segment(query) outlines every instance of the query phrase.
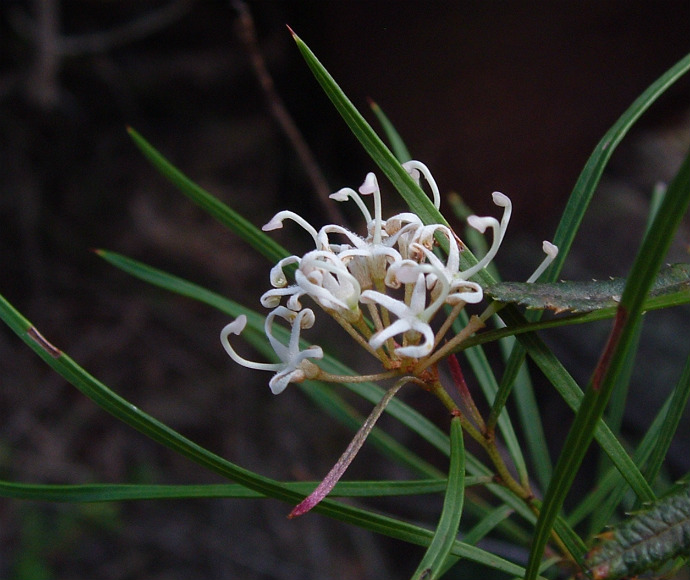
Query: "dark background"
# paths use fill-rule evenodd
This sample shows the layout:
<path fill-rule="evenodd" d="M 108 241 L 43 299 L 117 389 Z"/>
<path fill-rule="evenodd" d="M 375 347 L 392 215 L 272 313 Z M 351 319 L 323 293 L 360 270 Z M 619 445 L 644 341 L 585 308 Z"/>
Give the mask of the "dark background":
<path fill-rule="evenodd" d="M 326 218 L 300 163 L 270 113 L 238 34 L 236 11 L 226 2 L 3 0 L 0 13 L 0 290 L 53 342 L 117 392 L 182 433 L 237 463 L 277 478 L 317 478 L 325 474 L 348 441 L 349 433 L 322 416 L 294 386 L 275 399 L 266 386 L 269 376 L 237 367 L 223 354 L 217 335 L 227 319 L 205 307 L 152 289 L 113 270 L 88 250 L 100 247 L 116 250 L 190 279 L 255 308 L 268 283 L 268 265 L 159 178 L 130 142 L 124 128 L 131 124 L 195 181 L 261 225 L 280 209 L 294 209 L 319 226 Z M 263 53 L 281 96 L 313 151 L 332 189 L 358 185 L 373 166 L 314 82 L 285 27 L 286 22 L 306 41 L 362 112 L 369 96 L 380 104 L 403 135 L 413 155 L 430 166 L 443 192 L 457 190 L 478 213 L 490 212 L 490 193 L 497 188 L 514 199 L 514 222 L 497 261 L 506 278 L 525 279 L 541 259 L 540 240 L 552 237 L 558 217 L 582 166 L 603 133 L 651 82 L 688 52 L 689 2 L 450 3 L 452 2 L 250 2 Z M 73 506 L 1 500 L 0 505 L 0 578 L 196 579 L 390 578 L 409 575 L 421 551 L 311 515 L 294 522 L 284 518 L 290 507 L 271 501 L 209 500 Z M 42 365 L 8 329 L 0 328 L 0 476 L 19 481 L 71 483 L 94 482 L 214 483 L 219 480 L 116 422 Z M 670 179 L 688 145 L 690 83 L 685 78 L 654 106 L 617 152 L 564 273 L 579 279 L 625 274 L 638 243 L 650 190 L 657 180 Z M 686 309 L 650 318 L 653 332 L 632 385 L 634 401 L 624 429 L 635 437 L 678 376 L 678 363 L 687 352 Z M 548 337 L 581 383 L 588 378 L 608 328 L 604 325 Z M 410 476 L 366 447 L 351 469 L 352 478 Z M 570 415 L 546 390 L 542 393 L 550 444 L 557 450 Z M 438 501 L 417 499 L 382 506 L 429 524 L 438 516 Z M 671 456 L 671 473 L 683 473 L 686 444 L 681 441 Z M 674 260 L 687 259 L 687 230 L 681 232 Z M 429 398 L 409 391 L 404 400 L 425 408 Z M 419 445 L 391 422 L 387 427 L 406 444 Z M 276 237 L 296 250 L 303 238 L 290 241 L 291 230 Z M 431 403 L 427 413 L 445 425 L 444 413 Z M 443 460 L 421 446 L 421 451 L 442 467 Z"/>

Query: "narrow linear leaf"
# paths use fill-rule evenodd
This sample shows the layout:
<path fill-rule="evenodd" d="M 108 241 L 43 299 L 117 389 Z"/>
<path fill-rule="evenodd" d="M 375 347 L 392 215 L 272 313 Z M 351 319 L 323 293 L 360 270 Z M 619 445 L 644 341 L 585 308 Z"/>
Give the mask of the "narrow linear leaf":
<path fill-rule="evenodd" d="M 464 537 L 463 541 L 471 545 L 475 545 L 482 539 L 497 527 L 506 522 L 514 510 L 508 506 L 501 505 L 489 511 Z M 458 558 L 450 556 L 446 559 L 440 572 L 441 577 L 457 563 Z M 468 501 L 467 507 L 470 506 Z"/>
<path fill-rule="evenodd" d="M 541 417 L 541 413 L 527 367 L 523 362 L 517 375 L 513 389 L 515 404 L 524 436 L 529 458 L 533 467 L 535 477 L 541 489 L 546 489 L 550 480 L 553 468 L 547 442 L 545 431 Z M 512 336 L 501 341 L 501 345 L 510 356 L 521 357 L 524 361 L 526 353 L 524 346 L 516 341 Z"/>
<path fill-rule="evenodd" d="M 206 191 L 191 180 L 172 164 L 168 160 L 134 129 L 129 128 L 128 132 L 135 144 L 158 171 L 185 195 L 222 224 L 227 227 L 270 261 L 274 263 L 290 254 L 285 249 L 234 210 Z"/>
<path fill-rule="evenodd" d="M 630 106 L 611 127 L 597 144 L 580 174 L 565 208 L 552 242 L 559 247 L 559 253 L 545 275 L 547 280 L 552 282 L 558 279 L 575 237 L 606 166 L 617 147 L 631 128 L 647 109 L 679 79 L 690 70 L 690 53 L 676 63 L 645 90 Z"/>
<path fill-rule="evenodd" d="M 506 505 L 500 505 L 492 510 L 466 533 L 463 538 L 466 543 L 474 545 L 477 543 L 502 522 L 508 518 L 513 513 L 513 509 Z"/>
<path fill-rule="evenodd" d="M 401 163 L 411 160 L 412 158 L 402 138 L 390 120 L 378 104 L 373 101 L 370 101 L 370 106 L 382 127 L 390 144 L 392 150 L 397 160 Z"/>
<path fill-rule="evenodd" d="M 65 354 L 45 339 L 5 298 L 0 295 L 0 318 L 47 364 L 101 408 L 150 438 L 213 472 L 270 497 L 292 504 L 303 499 L 303 495 L 270 478 L 258 474 L 228 461 L 198 445 L 142 411 L 128 401 L 118 395 L 88 373 Z M 434 534 L 426 529 L 363 509 L 349 506 L 327 499 L 320 503 L 314 510 L 327 516 L 368 530 L 422 546 L 428 546 Z M 455 541 L 451 551 L 452 555 L 468 559 L 505 573 L 520 576 L 524 573 L 524 568 L 478 548 Z"/>
<path fill-rule="evenodd" d="M 531 550 L 527 576 L 528 580 L 536 576 L 541 558 L 553 525 L 597 428 L 610 397 L 615 382 L 629 355 L 646 296 L 656 277 L 679 224 L 685 213 L 690 202 L 690 156 L 688 154 L 670 185 L 653 221 L 639 249 L 623 292 L 611 335 L 598 366 L 590 381 L 585 396 L 566 439 L 545 498 L 535 532 L 535 539 Z"/>
<path fill-rule="evenodd" d="M 150 484 L 75 484 L 71 485 L 51 484 L 39 484 L 4 481 L 0 481 L 0 497 L 38 501 L 63 502 L 102 502 L 165 499 L 216 498 L 265 498 L 267 495 L 238 484 L 174 485 Z M 385 481 L 340 481 L 329 495 L 333 497 L 375 497 L 416 495 L 441 493 L 447 488 L 447 482 L 444 478 L 431 480 Z M 300 494 L 308 494 L 318 482 L 283 482 L 281 485 Z M 468 478 L 468 485 L 483 483 L 483 479 L 475 478 Z"/>
<path fill-rule="evenodd" d="M 583 392 L 572 377 L 559 361 L 537 335 L 530 333 L 524 337 L 530 356 L 544 374 L 553 384 L 565 402 L 570 406 L 573 411 L 577 411 L 581 405 L 583 397 Z M 596 434 L 597 441 L 638 496 L 647 499 L 652 499 L 654 496 L 651 488 L 638 469 L 626 451 L 604 422 L 600 421 Z"/>
<path fill-rule="evenodd" d="M 629 355 L 625 360 L 612 389 L 612 393 L 606 411 L 605 419 L 616 435 L 619 436 L 631 379 L 637 358 Z M 618 487 L 619 493 L 614 493 L 603 503 L 598 508 L 590 520 L 589 535 L 600 531 L 608 522 L 629 490 L 622 481 Z M 605 474 L 609 463 L 607 456 L 599 455 L 595 481 L 600 482 Z M 642 332 L 644 320 L 640 319 L 630 346 L 633 351 L 637 350 Z M 632 454 L 636 465 L 642 466 L 636 459 L 636 454 Z M 643 475 L 651 485 L 653 482 L 643 472 Z"/>
<path fill-rule="evenodd" d="M 598 480 L 597 487 L 588 494 L 568 516 L 567 520 L 572 527 L 576 526 L 584 519 L 591 514 L 599 520 L 600 513 L 605 509 L 601 506 L 607 506 L 607 497 L 618 499 L 614 502 L 617 507 L 628 489 L 626 483 L 617 469 L 613 466 Z M 636 448 L 632 457 L 636 465 L 643 466 L 648 461 L 657 439 L 673 404 L 674 391 L 667 399 L 653 420 L 642 440 Z M 602 522 L 608 522 L 613 514 L 613 509 L 605 512 L 602 517 Z M 590 526 L 599 533 L 601 527 Z"/>
<path fill-rule="evenodd" d="M 517 348 L 513 350 L 508 359 L 505 370 L 497 389 L 487 421 L 487 429 L 491 431 L 494 429 L 499 417 L 504 409 L 511 391 L 520 369 L 524 361 L 524 349 Z"/>
<path fill-rule="evenodd" d="M 137 278 L 164 289 L 205 303 L 233 317 L 243 314 L 248 318 L 247 330 L 252 329 L 256 332 L 257 341 L 251 342 L 256 349 L 265 343 L 263 332 L 264 317 L 252 310 L 195 284 L 114 252 L 98 250 L 97 254 L 115 266 Z M 443 453 L 449 455 L 449 443 L 447 434 L 418 412 L 399 400 L 393 399 L 386 411 L 407 426 Z M 376 403 L 381 397 L 384 391 L 381 387 L 372 383 L 343 383 L 347 388 L 371 402 Z M 336 359 L 327 355 L 321 362 L 321 366 L 330 373 L 340 375 L 355 375 L 353 371 Z M 276 326 L 275 333 L 278 338 L 287 342 L 288 330 Z"/>
<path fill-rule="evenodd" d="M 465 489 L 464 479 L 465 475 L 464 446 L 462 429 L 459 417 L 455 417 L 451 422 L 451 452 L 447 486 L 442 512 L 432 540 L 416 571 L 412 576 L 412 580 L 436 580 L 444 569 L 444 564 L 449 555 L 457 535 L 462 512 Z"/>
<path fill-rule="evenodd" d="M 337 110 L 366 151 L 381 170 L 388 178 L 406 202 L 412 211 L 416 214 L 426 223 L 435 223 L 447 225 L 446 220 L 434 206 L 431 200 L 405 170 L 399 161 L 378 136 L 370 125 L 358 111 L 314 54 L 300 38 L 293 33 L 293 37 L 303 57 L 317 80 Z"/>
<path fill-rule="evenodd" d="M 99 249 L 98 254 L 116 266 L 136 277 L 165 289 L 199 300 L 233 316 L 244 314 L 248 317 L 248 328 L 253 325 L 257 332 L 258 338 L 263 327 L 263 317 L 249 309 L 194 284 L 121 255 Z M 448 435 L 441 430 L 418 412 L 399 400 L 393 399 L 386 411 L 443 453 L 449 456 L 450 448 Z M 528 521 L 534 521 L 534 516 L 524 503 L 499 485 L 487 485 L 487 489 L 500 500 L 508 504 L 519 514 Z M 344 385 L 366 400 L 375 403 L 382 397 L 383 389 L 377 385 L 366 383 L 351 383 Z M 491 477 L 492 473 L 478 460 L 468 453 L 466 459 L 467 469 L 472 475 L 482 477 Z M 322 361 L 325 370 L 334 374 L 344 375 L 352 374 L 351 370 L 335 359 L 326 356 Z"/>
<path fill-rule="evenodd" d="M 654 482 L 657 477 L 675 434 L 680 424 L 687 406 L 688 400 L 690 396 L 690 357 L 688 357 L 680 379 L 672 392 L 670 406 L 656 438 L 656 442 L 648 462 L 643 472 L 650 482 Z"/>

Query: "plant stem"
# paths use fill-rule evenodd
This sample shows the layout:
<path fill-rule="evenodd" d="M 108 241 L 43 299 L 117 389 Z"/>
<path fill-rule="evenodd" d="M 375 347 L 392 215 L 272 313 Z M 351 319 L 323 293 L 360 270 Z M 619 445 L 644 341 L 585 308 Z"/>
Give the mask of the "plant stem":
<path fill-rule="evenodd" d="M 421 360 L 414 370 L 414 374 L 417 375 L 440 360 L 452 353 L 455 348 L 477 331 L 485 326 L 484 322 L 478 317 L 473 315 L 463 330 L 445 344 L 439 349 L 427 358 Z"/>

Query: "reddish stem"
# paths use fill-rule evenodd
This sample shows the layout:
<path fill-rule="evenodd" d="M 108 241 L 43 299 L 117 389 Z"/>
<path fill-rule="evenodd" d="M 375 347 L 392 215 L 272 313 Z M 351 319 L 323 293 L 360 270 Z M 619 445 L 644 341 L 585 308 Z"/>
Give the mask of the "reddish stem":
<path fill-rule="evenodd" d="M 602 381 L 609 369 L 611 358 L 620 340 L 621 334 L 628 317 L 628 310 L 619 305 L 615 318 L 613 326 L 605 347 L 594 371 L 592 379 L 592 388 L 596 391 L 600 389 Z"/>

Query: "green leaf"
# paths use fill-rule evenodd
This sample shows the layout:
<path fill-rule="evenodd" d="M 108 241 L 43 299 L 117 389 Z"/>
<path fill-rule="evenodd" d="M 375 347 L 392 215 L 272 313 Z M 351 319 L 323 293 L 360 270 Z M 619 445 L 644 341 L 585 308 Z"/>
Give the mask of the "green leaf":
<path fill-rule="evenodd" d="M 540 410 L 527 367 L 524 363 L 526 351 L 523 345 L 519 343 L 512 337 L 501 340 L 501 348 L 510 353 L 509 357 L 522 358 L 523 363 L 518 372 L 512 391 L 517 412 L 528 452 L 527 454 L 534 468 L 534 475 L 542 490 L 546 488 L 551 477 L 553 467 L 550 456 Z"/>
<path fill-rule="evenodd" d="M 352 131 L 372 158 L 388 177 L 413 211 L 426 223 L 446 223 L 428 198 L 409 177 L 391 153 L 359 113 L 311 51 L 302 41 L 293 34 L 299 48 L 316 78 Z M 631 483 L 640 493 L 644 493 L 646 483 L 635 466 L 614 437 L 606 435 L 606 429 L 598 430 L 603 447 L 620 469 L 627 474 Z M 557 375 L 564 375 L 550 352 L 545 353 L 537 342 L 530 336 L 520 338 L 531 356 L 539 358 L 544 364 L 542 368 L 551 382 L 560 389 L 559 379 L 549 373 L 551 369 L 558 369 Z M 502 310 L 502 319 L 513 324 L 523 323 L 525 319 L 509 306 Z M 570 383 L 565 385 L 561 394 L 569 397 L 577 406 L 579 388 L 570 378 Z M 484 286 L 496 282 L 485 269 L 475 276 Z M 473 265 L 476 261 L 469 251 L 464 251 L 460 257 L 464 267 Z M 564 231 L 567 236 L 571 232 L 574 237 L 574 229 L 566 224 Z M 576 226 L 574 221 L 570 220 L 571 225 Z"/>
<path fill-rule="evenodd" d="M 333 78 L 303 41 L 293 33 L 293 37 L 308 66 L 337 110 L 371 158 L 388 178 L 406 202 L 412 211 L 419 216 L 422 221 L 428 224 L 434 223 L 448 225 L 445 219 L 435 207 L 430 199 L 402 166 L 400 162 L 377 135 L 370 125 L 359 112 L 340 88 Z"/>
<path fill-rule="evenodd" d="M 31 323 L 0 295 L 0 317 L 41 359 L 100 407 L 153 440 L 206 468 L 257 492 L 294 505 L 302 499 L 303 495 L 276 481 L 236 465 L 205 449 L 139 409 L 131 403 L 118 395 L 88 373 L 69 357 L 45 339 Z M 382 515 L 329 500 L 325 500 L 313 509 L 332 518 L 401 540 L 428 547 L 434 536 L 431 531 Z M 455 541 L 451 551 L 452 555 L 465 558 L 506 573 L 521 576 L 524 572 L 523 568 L 478 548 Z"/>
<path fill-rule="evenodd" d="M 494 396 L 489 416 L 486 422 L 487 431 L 492 433 L 499 418 L 502 414 L 508 416 L 504 412 L 507 401 L 518 373 L 524 362 L 524 350 L 519 348 L 514 350 L 509 357 L 500 383 L 497 387 Z M 525 482 L 526 468 L 523 461 L 522 466 L 522 473 L 519 473 L 521 480 Z M 517 440 L 513 432 L 513 437 Z"/>
<path fill-rule="evenodd" d="M 609 521 L 615 509 L 609 509 L 607 498 L 615 498 L 609 501 L 617 507 L 628 490 L 626 483 L 617 469 L 613 466 L 598 480 L 596 488 L 590 492 L 568 516 L 568 523 L 574 527 L 590 514 L 594 515 L 596 519 L 601 519 L 601 524 L 589 526 L 596 532 L 600 531 L 605 523 Z M 676 391 L 674 391 L 667 399 L 655 417 L 643 438 L 633 453 L 633 460 L 637 466 L 642 466 L 648 461 L 660 432 L 668 418 Z"/>
<path fill-rule="evenodd" d="M 412 159 L 412 158 L 402 138 L 392 123 L 376 102 L 370 100 L 370 106 L 382 127 L 390 144 L 396 158 L 401 164 Z"/>
<path fill-rule="evenodd" d="M 523 305 L 531 309 L 549 309 L 559 313 L 568 311 L 575 312 L 588 312 L 608 308 L 617 308 L 626 283 L 626 278 L 615 278 L 605 281 L 564 281 L 553 283 L 537 283 L 503 282 L 492 285 L 485 289 L 486 294 L 499 302 Z M 658 298 L 667 302 L 690 301 L 690 264 L 682 263 L 664 267 L 657 276 L 646 299 Z"/>
<path fill-rule="evenodd" d="M 482 539 L 503 521 L 510 517 L 514 510 L 508 506 L 503 504 L 496 507 L 492 510 L 468 531 L 464 536 L 464 542 L 474 545 Z"/>
<path fill-rule="evenodd" d="M 577 232 L 607 164 L 619 144 L 631 128 L 647 109 L 679 79 L 690 70 L 690 53 L 680 60 L 653 83 L 636 99 L 599 141 L 580 174 L 564 211 L 552 242 L 559 247 L 559 254 L 545 275 L 548 282 L 557 280 Z"/>
<path fill-rule="evenodd" d="M 447 486 L 442 512 L 432 540 L 416 571 L 412 576 L 413 580 L 434 580 L 439 577 L 457 535 L 462 512 L 465 489 L 464 479 L 465 475 L 464 446 L 462 429 L 460 419 L 456 416 L 451 422 L 451 452 Z"/>
<path fill-rule="evenodd" d="M 625 520 L 601 536 L 595 546 L 586 557 L 586 564 L 589 576 L 595 580 L 612 580 L 625 577 L 632 577 L 649 570 L 655 570 L 682 555 L 690 557 L 690 488 L 686 487 L 680 491 L 665 497 Z"/>
<path fill-rule="evenodd" d="M 606 411 L 605 419 L 616 435 L 620 435 L 620 427 L 623 421 L 630 383 L 636 361 L 634 356 L 627 357 L 614 386 Z M 608 522 L 629 490 L 623 481 L 621 481 L 616 492 L 612 493 L 606 501 L 601 503 L 593 514 L 590 523 L 590 534 L 601 530 Z M 609 464 L 608 458 L 599 455 L 595 479 L 599 483 L 606 474 L 606 470 Z M 641 319 L 630 347 L 634 350 L 638 349 L 643 327 L 643 321 Z M 633 456 L 634 463 L 641 467 L 641 463 L 637 459 L 636 452 Z M 650 484 L 654 482 L 643 473 L 643 475 Z"/>
<path fill-rule="evenodd" d="M 690 154 L 684 161 L 670 186 L 640 247 L 621 297 L 613 329 L 598 366 L 594 373 L 564 445 L 546 494 L 535 532 L 535 538 L 529 560 L 527 580 L 534 578 L 538 572 L 541 558 L 553 525 L 601 419 L 618 376 L 628 356 L 632 356 L 630 350 L 646 297 L 663 262 L 676 230 L 690 203 Z M 653 496 L 639 498 L 643 500 L 653 499 Z"/>
<path fill-rule="evenodd" d="M 111 264 L 137 278 L 164 289 L 207 304 L 235 318 L 241 314 L 247 315 L 248 323 L 242 336 L 263 354 L 270 356 L 272 351 L 266 340 L 263 328 L 265 318 L 254 311 L 205 288 L 117 253 L 98 249 L 96 253 Z M 393 416 L 445 454 L 449 454 L 449 445 L 448 436 L 435 425 L 419 413 L 398 399 L 394 399 L 389 404 L 386 412 Z M 382 397 L 383 389 L 372 383 L 344 383 L 348 388 L 370 402 L 376 403 Z M 353 371 L 332 356 L 326 355 L 319 364 L 325 370 L 336 375 L 355 375 Z M 274 331 L 277 338 L 287 343 L 289 331 L 283 327 L 275 326 Z M 319 404 L 323 402 L 323 397 L 314 396 L 314 400 Z M 305 387 L 305 392 L 311 396 L 314 391 L 309 387 Z M 335 406 L 341 405 L 334 401 Z M 407 458 L 414 461 L 411 456 Z"/>
<path fill-rule="evenodd" d="M 671 395 L 671 399 L 668 411 L 656 438 L 656 442 L 643 472 L 650 482 L 654 482 L 657 477 L 677 429 L 680 424 L 687 406 L 688 399 L 690 396 L 690 357 L 688 357 L 680 379 L 678 383 L 675 387 Z"/>
<path fill-rule="evenodd" d="M 222 224 L 234 232 L 270 261 L 274 263 L 290 254 L 285 249 L 234 210 L 196 184 L 174 166 L 157 150 L 137 132 L 129 127 L 128 133 L 136 145 L 157 170 L 184 194 Z"/>
<path fill-rule="evenodd" d="M 166 499 L 213 498 L 266 498 L 265 494 L 238 484 L 175 485 L 147 484 L 38 484 L 4 481 L 0 480 L 0 497 L 28 500 L 58 502 L 101 502 Z M 340 481 L 331 492 L 330 497 L 375 497 L 432 494 L 443 492 L 447 486 L 446 479 L 383 481 Z M 281 485 L 300 494 L 306 495 L 320 482 L 283 482 Z M 468 485 L 483 483 L 482 479 L 468 478 Z"/>
<path fill-rule="evenodd" d="M 249 319 L 246 332 L 253 327 L 256 331 L 255 337 L 248 337 L 255 348 L 261 350 L 261 345 L 266 346 L 262 331 L 264 318 L 251 310 L 194 284 L 115 253 L 99 250 L 97 253 L 109 262 L 134 276 L 168 290 L 199 300 L 233 316 L 245 313 Z M 393 399 L 386 411 L 447 456 L 450 452 L 449 437 L 435 425 L 416 411 L 398 399 Z M 502 487 L 497 485 L 488 485 L 487 489 L 501 500 L 509 505 L 518 513 L 529 521 L 533 521 L 534 517 L 525 504 Z M 383 391 L 380 386 L 369 383 L 349 383 L 344 385 L 368 401 L 375 403 L 381 398 Z M 468 473 L 481 477 L 491 477 L 491 472 L 478 460 L 468 453 L 466 459 Z M 325 370 L 334 374 L 347 375 L 353 372 L 337 360 L 327 355 L 321 362 Z M 304 382 L 302 386 L 308 394 L 314 390 Z M 287 338 L 280 335 L 281 329 L 276 327 L 276 336 L 280 339 Z M 436 475 L 436 470 L 429 475 Z"/>

